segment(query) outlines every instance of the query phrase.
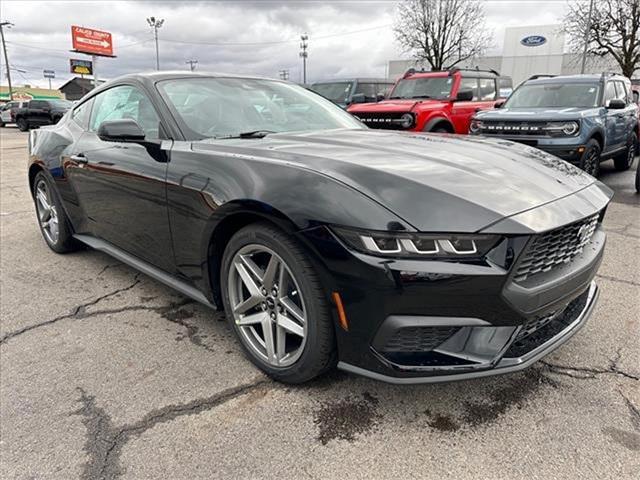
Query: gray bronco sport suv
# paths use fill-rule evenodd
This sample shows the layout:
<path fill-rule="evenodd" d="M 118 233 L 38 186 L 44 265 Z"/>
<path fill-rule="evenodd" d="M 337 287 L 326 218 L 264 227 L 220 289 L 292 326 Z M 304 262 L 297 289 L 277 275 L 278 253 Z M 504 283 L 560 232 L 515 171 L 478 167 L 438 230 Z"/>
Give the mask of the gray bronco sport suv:
<path fill-rule="evenodd" d="M 614 159 L 616 170 L 626 170 L 631 166 L 637 146 L 638 130 L 638 106 L 633 103 L 630 80 L 620 75 L 608 73 L 568 76 L 535 76 L 521 84 L 499 109 L 477 112 L 470 125 L 470 134 L 502 138 L 526 144 L 555 155 L 578 166 L 593 176 L 598 176 L 600 162 L 610 158 Z"/>

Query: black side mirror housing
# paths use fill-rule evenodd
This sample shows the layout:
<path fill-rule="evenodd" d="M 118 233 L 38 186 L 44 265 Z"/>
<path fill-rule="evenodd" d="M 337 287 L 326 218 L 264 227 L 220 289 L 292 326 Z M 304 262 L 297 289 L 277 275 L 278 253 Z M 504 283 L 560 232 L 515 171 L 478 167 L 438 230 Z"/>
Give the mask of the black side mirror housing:
<path fill-rule="evenodd" d="M 622 109 L 626 108 L 626 103 L 624 100 L 620 99 L 613 99 L 609 101 L 608 109 Z"/>
<path fill-rule="evenodd" d="M 120 120 L 110 120 L 102 122 L 99 127 L 97 133 L 98 137 L 103 141 L 122 142 L 140 142 L 145 140 L 145 133 L 135 120 L 131 119 L 122 119 Z"/>
<path fill-rule="evenodd" d="M 505 102 L 505 100 L 499 100 L 494 103 L 494 108 L 498 109 L 502 108 Z"/>
<path fill-rule="evenodd" d="M 455 96 L 455 101 L 472 101 L 474 96 L 473 90 L 471 89 L 462 89 L 460 90 L 459 90 L 456 97 Z"/>
<path fill-rule="evenodd" d="M 376 101 L 381 101 L 386 99 L 384 98 L 386 98 L 384 94 L 380 93 L 376 95 Z"/>
<path fill-rule="evenodd" d="M 357 94 L 352 95 L 350 104 L 351 103 L 353 104 L 360 103 L 366 103 L 366 99 L 365 95 L 361 93 L 357 93 Z"/>

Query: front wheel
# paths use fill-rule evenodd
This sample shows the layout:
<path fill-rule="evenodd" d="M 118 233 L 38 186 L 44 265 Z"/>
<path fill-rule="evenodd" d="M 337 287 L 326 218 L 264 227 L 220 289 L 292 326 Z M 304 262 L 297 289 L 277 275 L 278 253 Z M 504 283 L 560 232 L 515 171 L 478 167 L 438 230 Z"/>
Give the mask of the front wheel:
<path fill-rule="evenodd" d="M 625 171 L 629 169 L 633 163 L 636 152 L 636 148 L 638 140 L 636 135 L 634 131 L 630 136 L 627 142 L 627 147 L 624 152 L 614 158 L 614 165 L 617 171 Z"/>
<path fill-rule="evenodd" d="M 636 170 L 635 186 L 636 190 L 637 193 L 640 193 L 640 161 Z"/>
<path fill-rule="evenodd" d="M 581 157 L 579 166 L 583 170 L 594 177 L 597 177 L 600 169 L 601 151 L 599 143 L 593 139 L 587 143 L 586 148 Z"/>
<path fill-rule="evenodd" d="M 19 118 L 16 122 L 17 126 L 20 131 L 25 132 L 29 130 L 29 126 L 27 121 L 23 118 Z"/>
<path fill-rule="evenodd" d="M 247 226 L 236 233 L 229 242 L 223 255 L 221 275 L 222 296 L 227 317 L 247 354 L 252 362 L 274 379 L 288 383 L 302 383 L 319 375 L 333 366 L 335 362 L 335 344 L 333 327 L 328 302 L 315 267 L 299 244 L 287 234 L 268 224 L 260 223 Z"/>

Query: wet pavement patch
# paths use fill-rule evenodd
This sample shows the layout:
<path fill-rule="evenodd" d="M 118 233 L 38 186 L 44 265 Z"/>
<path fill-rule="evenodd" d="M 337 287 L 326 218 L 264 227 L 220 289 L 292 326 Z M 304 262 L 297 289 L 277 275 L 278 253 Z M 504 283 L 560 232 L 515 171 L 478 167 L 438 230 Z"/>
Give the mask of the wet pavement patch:
<path fill-rule="evenodd" d="M 430 417 L 428 424 L 431 428 L 438 430 L 442 432 L 454 432 L 460 429 L 459 423 L 454 420 L 451 416 L 443 414 L 432 414 L 428 409 L 425 413 Z"/>
<path fill-rule="evenodd" d="M 354 441 L 356 436 L 370 431 L 375 425 L 380 416 L 377 411 L 378 399 L 368 392 L 364 392 L 361 399 L 351 397 L 337 401 L 327 402 L 314 413 L 314 422 L 318 428 L 318 440 L 324 445 L 333 440 L 341 440 Z"/>

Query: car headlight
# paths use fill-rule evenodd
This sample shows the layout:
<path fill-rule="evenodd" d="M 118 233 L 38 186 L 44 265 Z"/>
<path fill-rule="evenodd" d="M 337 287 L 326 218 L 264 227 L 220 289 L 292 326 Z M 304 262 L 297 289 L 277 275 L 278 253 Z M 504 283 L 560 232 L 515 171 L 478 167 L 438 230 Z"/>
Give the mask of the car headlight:
<path fill-rule="evenodd" d="M 473 119 L 470 124 L 470 132 L 472 133 L 476 133 L 480 132 L 483 126 L 483 122 L 479 120 L 475 119 Z"/>
<path fill-rule="evenodd" d="M 385 257 L 422 258 L 444 259 L 449 258 L 475 258 L 484 257 L 502 238 L 496 235 L 468 234 L 437 234 L 367 231 L 333 226 L 332 231 L 350 247 L 360 252 Z"/>
<path fill-rule="evenodd" d="M 547 123 L 545 129 L 550 135 L 555 136 L 573 136 L 577 134 L 579 130 L 579 123 L 576 121 L 569 121 L 567 122 L 551 122 Z"/>
<path fill-rule="evenodd" d="M 412 127 L 414 122 L 414 118 L 412 114 L 410 113 L 404 113 L 400 118 L 399 123 L 401 127 L 407 129 Z"/>

